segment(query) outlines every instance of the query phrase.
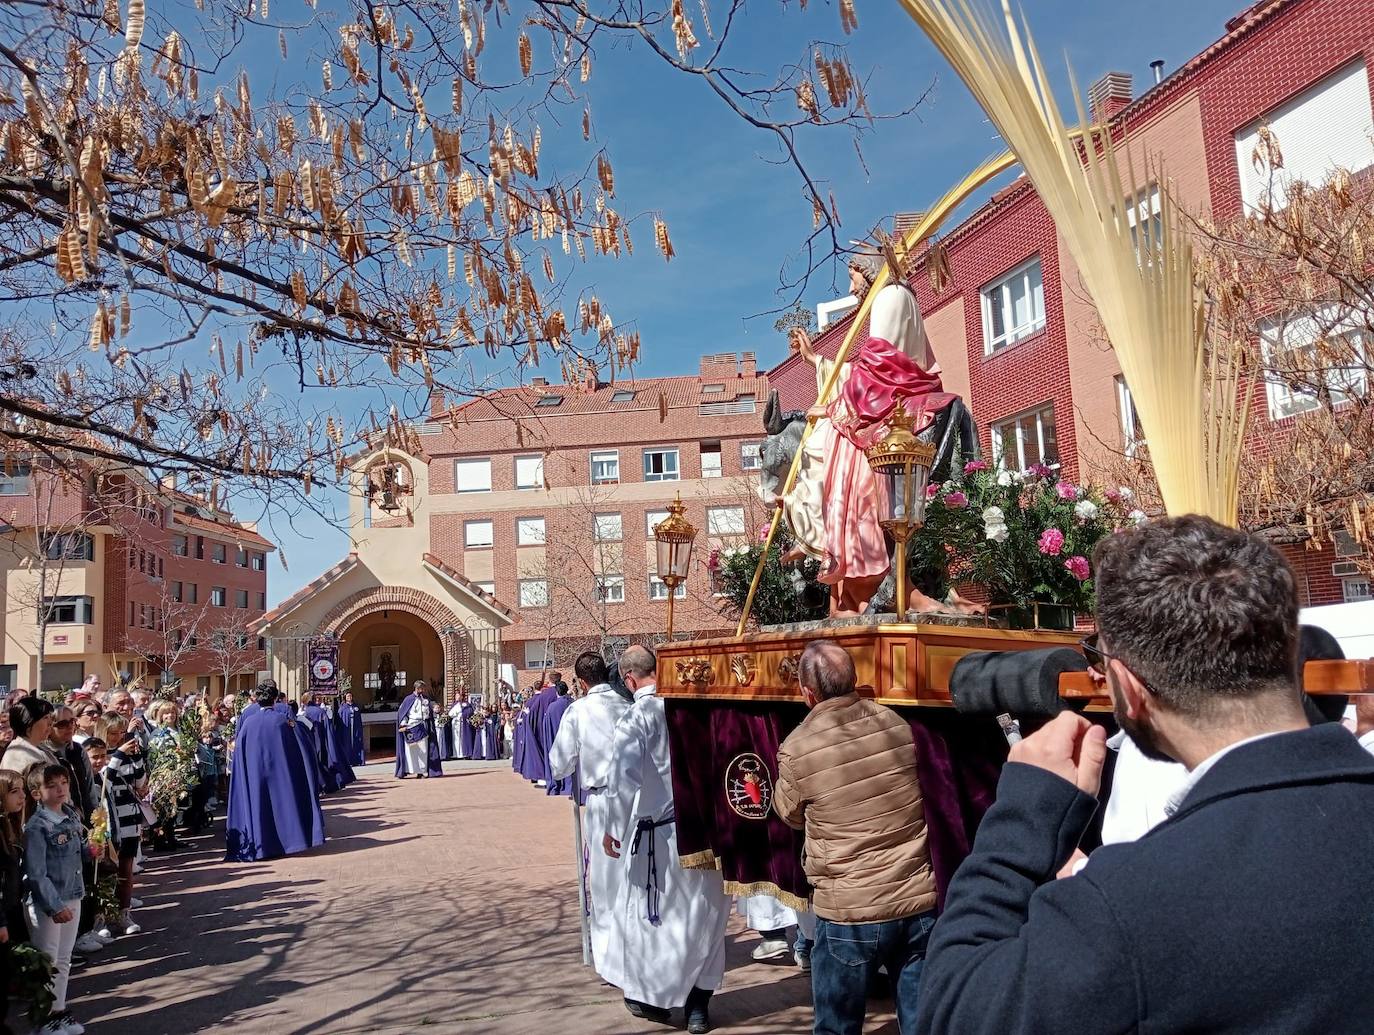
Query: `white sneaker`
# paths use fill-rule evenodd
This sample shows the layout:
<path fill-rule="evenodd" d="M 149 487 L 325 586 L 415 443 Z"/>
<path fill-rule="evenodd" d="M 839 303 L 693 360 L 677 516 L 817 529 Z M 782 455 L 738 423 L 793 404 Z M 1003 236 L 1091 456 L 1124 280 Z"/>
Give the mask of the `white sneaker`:
<path fill-rule="evenodd" d="M 131 915 L 126 911 L 118 922 L 117 926 L 122 935 L 131 935 L 140 933 L 142 929 L 140 925 L 134 921 Z"/>
<path fill-rule="evenodd" d="M 142 908 L 144 905 L 144 901 L 136 897 L 131 897 L 129 905 L 131 909 Z"/>
<path fill-rule="evenodd" d="M 53 1018 L 41 1027 L 35 1030 L 35 1035 L 68 1035 L 68 1030 L 64 1023 L 57 1018 Z"/>
<path fill-rule="evenodd" d="M 105 945 L 111 944 L 116 939 L 107 923 L 102 922 L 90 933 Z"/>
<path fill-rule="evenodd" d="M 797 966 L 804 972 L 811 972 L 811 958 L 809 952 L 804 954 L 800 951 L 794 950 L 793 955 Z"/>
<path fill-rule="evenodd" d="M 141 861 L 136 858 L 132 867 L 132 871 L 134 874 L 141 873 L 144 868 Z"/>
<path fill-rule="evenodd" d="M 84 1035 L 86 1029 L 68 1012 L 64 1012 L 59 1018 L 67 1035 Z"/>
<path fill-rule="evenodd" d="M 764 940 L 752 951 L 752 958 L 756 961 L 762 961 L 780 958 L 786 955 L 791 950 L 785 938 L 776 940 Z"/>
<path fill-rule="evenodd" d="M 94 953 L 100 951 L 105 947 L 106 943 L 99 938 L 92 932 L 88 932 L 81 935 L 76 941 L 74 946 L 77 951 L 86 954 Z"/>

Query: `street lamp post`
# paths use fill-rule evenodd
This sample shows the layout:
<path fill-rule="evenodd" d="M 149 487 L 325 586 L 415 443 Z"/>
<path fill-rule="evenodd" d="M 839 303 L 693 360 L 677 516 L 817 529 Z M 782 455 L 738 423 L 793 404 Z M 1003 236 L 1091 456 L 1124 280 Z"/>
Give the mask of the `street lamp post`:
<path fill-rule="evenodd" d="M 659 577 L 668 589 L 667 635 L 670 639 L 673 635 L 675 590 L 687 580 L 694 539 L 697 531 L 685 518 L 685 506 L 679 497 L 669 506 L 669 516 L 654 527 L 657 555 L 657 566 Z"/>
<path fill-rule="evenodd" d="M 927 485 L 935 450 L 933 445 L 921 442 L 912 431 L 913 420 L 899 400 L 891 415 L 886 436 L 865 451 L 866 458 L 873 472 L 887 484 L 887 511 L 880 524 L 894 540 L 897 596 L 896 603 L 897 621 L 906 621 L 908 590 L 906 564 L 906 546 L 911 537 L 924 523 Z"/>

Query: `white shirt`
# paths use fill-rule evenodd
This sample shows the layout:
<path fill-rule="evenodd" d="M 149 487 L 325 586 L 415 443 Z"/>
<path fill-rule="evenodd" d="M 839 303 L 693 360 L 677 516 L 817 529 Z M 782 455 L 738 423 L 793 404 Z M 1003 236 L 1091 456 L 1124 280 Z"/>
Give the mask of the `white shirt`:
<path fill-rule="evenodd" d="M 553 778 L 562 780 L 578 769 L 579 783 L 585 790 L 604 789 L 610 784 L 613 759 L 612 748 L 617 725 L 632 706 L 608 684 L 603 683 L 592 687 L 586 696 L 571 703 L 563 715 L 556 737 L 548 755 Z"/>
<path fill-rule="evenodd" d="M 1227 754 L 1241 747 L 1287 731 L 1270 731 L 1240 740 L 1224 747 L 1205 759 L 1189 772 L 1186 780 L 1170 798 L 1165 807 L 1166 815 L 1171 816 L 1176 812 L 1191 791 L 1207 772 Z"/>
<path fill-rule="evenodd" d="M 635 691 L 633 704 L 617 725 L 612 748 L 613 763 L 609 788 L 612 801 L 609 831 L 627 833 L 638 817 L 661 819 L 672 811 L 672 780 L 664 704 L 657 694 L 655 684 L 648 684 Z"/>

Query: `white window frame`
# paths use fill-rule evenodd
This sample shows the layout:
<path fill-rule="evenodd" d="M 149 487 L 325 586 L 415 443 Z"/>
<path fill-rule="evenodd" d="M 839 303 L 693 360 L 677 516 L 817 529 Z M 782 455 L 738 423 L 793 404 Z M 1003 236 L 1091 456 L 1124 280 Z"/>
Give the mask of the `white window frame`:
<path fill-rule="evenodd" d="M 492 462 L 490 458 L 461 458 L 455 460 L 454 479 L 454 489 L 456 493 L 465 493 L 488 492 L 492 491 Z M 470 479 L 473 483 L 468 488 L 463 488 L 465 468 L 475 474 L 479 469 L 479 465 L 485 465 L 485 478 L 479 477 Z"/>
<path fill-rule="evenodd" d="M 524 668 L 529 669 L 545 669 L 551 665 L 553 660 L 552 654 L 547 650 L 547 643 L 543 640 L 527 640 L 524 644 L 524 657 L 525 661 Z M 532 649 L 538 652 L 533 654 Z"/>
<path fill-rule="evenodd" d="M 723 474 L 723 450 L 718 446 L 712 450 L 705 447 L 700 450 L 701 464 L 701 477 L 706 478 L 721 478 Z M 714 461 L 708 465 L 708 457 L 713 457 Z"/>
<path fill-rule="evenodd" d="M 495 598 L 495 585 L 494 581 L 485 581 L 483 582 L 473 582 L 472 585 L 477 589 Z"/>
<path fill-rule="evenodd" d="M 540 454 L 518 455 L 514 458 L 514 471 L 515 489 L 520 490 L 535 490 L 543 488 L 545 483 L 544 466 L 544 457 L 541 453 Z M 525 469 L 522 474 L 522 462 Z M 531 471 L 531 461 L 533 462 Z"/>
<path fill-rule="evenodd" d="M 1038 454 L 1043 459 L 1045 455 L 1045 415 L 1050 413 L 1053 424 L 1053 402 L 1048 402 L 1038 407 L 1015 414 L 994 422 L 990 425 L 990 435 L 997 467 L 1004 469 L 1025 470 L 1027 466 L 1025 446 L 1026 438 L 1024 423 L 1028 418 L 1034 418 L 1037 438 Z M 998 432 L 1012 423 L 1016 426 L 1017 465 L 1012 469 L 999 447 L 1004 436 Z M 1055 462 L 1047 465 L 1051 470 L 1058 470 L 1061 462 L 1056 455 Z M 1057 455 L 1057 424 L 1054 423 L 1056 447 Z"/>
<path fill-rule="evenodd" d="M 215 607 L 227 607 L 227 587 L 211 587 L 210 604 Z"/>
<path fill-rule="evenodd" d="M 1331 307 L 1325 307 L 1310 316 L 1262 326 L 1260 332 L 1263 354 L 1267 367 L 1280 354 L 1287 355 L 1314 347 L 1321 337 L 1323 326 L 1331 328 L 1325 337 L 1351 337 L 1356 350 L 1365 360 L 1352 371 L 1334 368 L 1326 372 L 1326 385 L 1331 394 L 1333 406 L 1347 405 L 1356 395 L 1364 395 L 1368 390 L 1367 372 L 1370 344 L 1362 330 L 1352 321 L 1338 321 Z M 1293 388 L 1276 375 L 1267 372 L 1265 377 L 1268 412 L 1271 420 L 1279 421 L 1317 409 L 1323 404 L 1317 395 Z"/>
<path fill-rule="evenodd" d="M 540 608 L 549 606 L 549 591 L 547 579 L 521 579 L 518 583 L 518 599 L 520 608 Z"/>
<path fill-rule="evenodd" d="M 619 511 L 593 514 L 593 531 L 594 541 L 602 543 L 623 541 L 623 516 Z"/>
<path fill-rule="evenodd" d="M 743 506 L 717 506 L 707 508 L 707 534 L 714 536 L 737 536 L 745 534 L 747 520 Z"/>
<path fill-rule="evenodd" d="M 1037 254 L 982 288 L 980 292 L 985 355 L 991 355 L 1039 332 L 1046 327 L 1043 268 L 1041 257 Z M 1031 311 L 1029 321 L 1013 326 L 1014 304 L 1011 288 L 1019 279 L 1029 298 Z M 997 338 L 993 333 L 992 317 L 994 304 L 1000 308 L 1003 322 L 1003 334 Z M 1038 273 L 1038 286 L 1032 276 L 1033 271 Z"/>
<path fill-rule="evenodd" d="M 1374 592 L 1371 592 L 1371 584 L 1369 578 L 1361 576 L 1359 577 L 1350 577 L 1342 579 L 1342 594 L 1344 603 L 1352 603 L 1374 599 Z"/>
<path fill-rule="evenodd" d="M 1120 427 L 1122 438 L 1122 448 L 1125 456 L 1134 457 L 1139 448 L 1144 442 L 1133 397 L 1123 375 L 1118 375 L 1115 379 Z"/>
<path fill-rule="evenodd" d="M 1127 199 L 1127 221 L 1138 265 L 1150 265 L 1149 261 L 1158 249 L 1163 236 L 1160 190 L 1157 184 L 1151 184 L 1139 192 Z M 1153 235 L 1143 255 L 1140 235 L 1140 226 L 1143 222 L 1148 226 Z"/>
<path fill-rule="evenodd" d="M 0 464 L 0 495 L 28 495 L 31 490 L 32 468 L 30 463 L 25 461 L 15 461 L 8 464 Z"/>
<path fill-rule="evenodd" d="M 603 573 L 595 577 L 595 593 L 597 602 L 607 604 L 623 604 L 625 600 L 625 583 L 624 576 L 620 574 Z"/>
<path fill-rule="evenodd" d="M 759 442 L 741 442 L 740 447 L 740 457 L 741 471 L 754 471 L 761 470 L 762 451 L 763 443 Z"/>
<path fill-rule="evenodd" d="M 518 547 L 543 546 L 547 544 L 546 521 L 545 516 L 528 516 L 516 519 L 516 538 Z M 537 533 L 534 528 L 534 522 L 538 524 Z"/>
<path fill-rule="evenodd" d="M 676 447 L 656 447 L 642 449 L 643 481 L 650 482 L 677 481 L 681 479 L 680 449 Z M 664 471 L 660 473 L 650 473 L 649 468 L 649 457 L 662 455 L 665 459 Z M 671 455 L 673 459 L 671 473 L 667 469 L 666 456 Z"/>
<path fill-rule="evenodd" d="M 645 518 L 646 539 L 652 540 L 654 537 L 654 526 L 667 519 L 669 515 L 669 511 L 665 509 L 663 510 L 654 510 L 646 511 Z"/>
<path fill-rule="evenodd" d="M 600 450 L 591 452 L 589 458 L 589 475 L 591 484 L 617 484 L 620 480 L 620 473 L 619 469 L 620 459 L 618 450 Z M 597 477 L 597 464 L 614 464 L 614 474 L 607 477 Z"/>
<path fill-rule="evenodd" d="M 490 519 L 475 519 L 464 522 L 464 550 L 483 549 L 490 549 L 494 547 L 494 521 Z M 478 532 L 484 525 L 486 530 L 486 542 L 482 541 L 480 536 L 474 538 L 474 532 Z"/>
<path fill-rule="evenodd" d="M 647 586 L 648 596 L 651 601 L 666 601 L 668 597 L 667 585 L 654 573 L 648 574 Z M 677 586 L 673 596 L 675 600 L 685 599 L 687 595 L 686 580 Z"/>

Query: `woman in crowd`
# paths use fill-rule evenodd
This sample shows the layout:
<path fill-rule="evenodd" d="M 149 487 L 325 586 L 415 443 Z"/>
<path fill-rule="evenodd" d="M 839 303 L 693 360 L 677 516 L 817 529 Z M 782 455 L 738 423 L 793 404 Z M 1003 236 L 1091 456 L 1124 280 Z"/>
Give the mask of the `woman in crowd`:
<path fill-rule="evenodd" d="M 106 712 L 97 725 L 97 736 L 108 745 L 116 745 L 109 751 L 104 773 L 104 799 L 112 844 L 116 845 L 118 854 L 117 895 L 122 913 L 106 926 L 114 935 L 138 933 L 142 928 L 132 919 L 131 912 L 134 866 L 138 853 L 144 818 L 140 799 L 146 787 L 147 775 L 143 749 L 137 736 L 130 733 L 127 721 L 118 712 Z"/>
<path fill-rule="evenodd" d="M 0 769 L 0 973 L 8 974 L 10 946 L 27 941 L 27 927 L 23 917 L 22 894 L 22 820 L 27 794 L 22 775 L 12 770 Z M 4 1023 L 8 1005 L 8 980 L 0 980 L 0 1035 L 12 1035 Z"/>
<path fill-rule="evenodd" d="M 81 746 L 89 737 L 94 735 L 96 723 L 102 713 L 102 706 L 92 698 L 91 700 L 77 700 L 72 706 L 74 710 L 76 719 L 76 732 L 73 738 L 74 742 Z"/>
<path fill-rule="evenodd" d="M 46 743 L 52 730 L 54 706 L 46 700 L 38 697 L 26 697 L 11 705 L 8 716 L 10 726 L 14 733 L 14 739 L 0 758 L 0 767 L 25 774 L 30 766 L 37 764 L 61 764 Z M 32 812 L 33 806 L 29 805 L 28 812 Z"/>

